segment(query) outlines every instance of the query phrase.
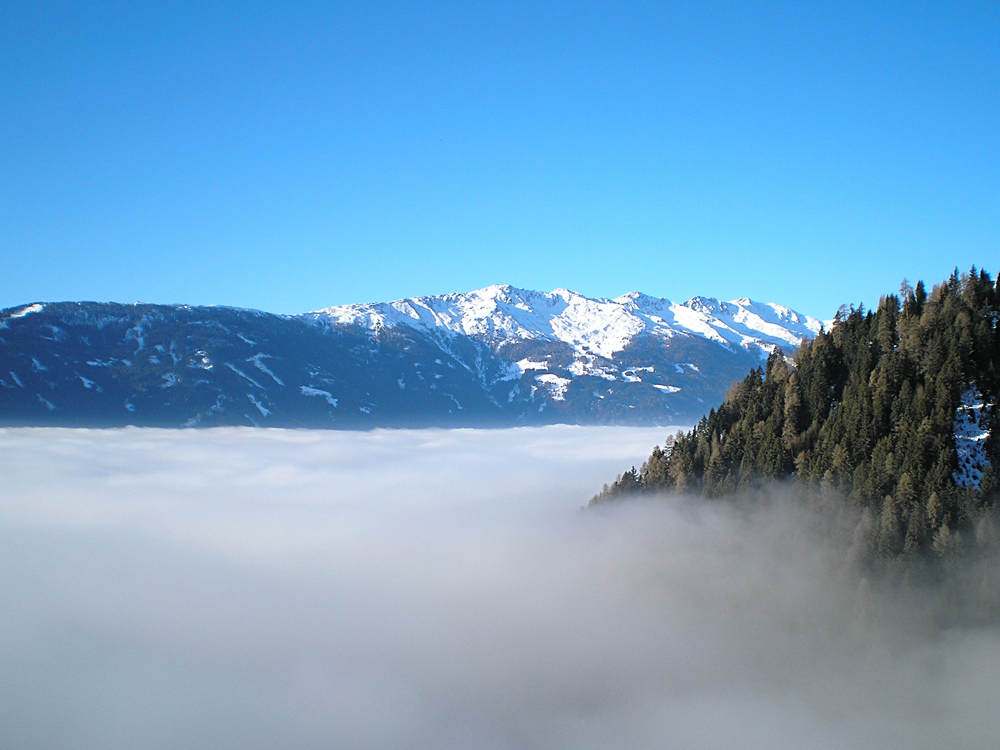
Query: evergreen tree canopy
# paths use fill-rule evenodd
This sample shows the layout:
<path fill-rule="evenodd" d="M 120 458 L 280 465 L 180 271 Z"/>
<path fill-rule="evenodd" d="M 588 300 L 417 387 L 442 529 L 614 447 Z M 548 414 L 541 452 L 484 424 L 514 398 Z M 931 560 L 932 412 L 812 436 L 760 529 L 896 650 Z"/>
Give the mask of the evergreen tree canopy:
<path fill-rule="evenodd" d="M 998 452 L 997 409 L 981 407 L 978 425 L 989 432 L 980 465 L 960 467 L 956 436 L 956 412 L 964 397 L 986 405 L 995 404 L 1000 386 L 1000 340 L 997 328 L 1000 292 L 988 273 L 973 268 L 967 275 L 956 272 L 928 294 L 922 281 L 913 288 L 904 281 L 900 294 L 883 296 L 876 311 L 852 307 L 841 308 L 831 329 L 802 344 L 792 360 L 779 350 L 730 389 L 721 405 L 709 412 L 688 434 L 678 433 L 662 449 L 657 447 L 638 473 L 627 473 L 591 501 L 638 493 L 683 492 L 718 498 L 769 479 L 792 477 L 798 483 L 838 489 L 853 502 L 869 508 L 877 521 L 878 549 L 882 555 L 913 554 L 930 549 L 947 549 L 954 532 L 972 522 L 978 509 L 993 503 Z M 962 481 L 970 470 L 979 481 Z"/>

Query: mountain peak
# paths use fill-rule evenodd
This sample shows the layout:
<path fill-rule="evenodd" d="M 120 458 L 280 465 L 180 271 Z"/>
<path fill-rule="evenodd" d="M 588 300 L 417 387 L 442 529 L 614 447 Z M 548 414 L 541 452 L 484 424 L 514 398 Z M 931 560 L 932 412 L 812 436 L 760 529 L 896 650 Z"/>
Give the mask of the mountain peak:
<path fill-rule="evenodd" d="M 666 340 L 675 336 L 698 336 L 728 347 L 757 350 L 764 356 L 776 346 L 792 348 L 819 331 L 820 322 L 779 305 L 756 303 L 746 298 L 727 303 L 711 297 L 695 296 L 682 305 L 635 291 L 614 299 L 591 298 L 562 287 L 547 293 L 498 284 L 470 292 L 412 298 L 387 303 L 335 306 L 310 315 L 334 324 L 359 324 L 368 328 L 402 326 L 449 335 L 467 335 L 486 343 L 495 349 L 515 341 L 557 341 L 568 345 L 575 354 L 582 372 L 592 369 L 594 356 L 608 359 L 624 349 L 642 333 Z"/>
<path fill-rule="evenodd" d="M 493 284 L 468 293 L 452 293 L 447 297 L 457 298 L 465 296 L 488 298 L 504 298 L 508 299 L 523 294 L 524 290 L 519 289 L 508 284 Z"/>
<path fill-rule="evenodd" d="M 638 305 L 660 304 L 665 303 L 670 304 L 669 300 L 652 296 L 638 291 L 631 291 L 614 299 L 613 301 L 624 304 L 632 303 Z"/>
<path fill-rule="evenodd" d="M 685 306 L 693 310 L 712 313 L 716 312 L 720 312 L 726 309 L 724 302 L 716 298 L 700 296 L 694 296 L 684 303 Z"/>

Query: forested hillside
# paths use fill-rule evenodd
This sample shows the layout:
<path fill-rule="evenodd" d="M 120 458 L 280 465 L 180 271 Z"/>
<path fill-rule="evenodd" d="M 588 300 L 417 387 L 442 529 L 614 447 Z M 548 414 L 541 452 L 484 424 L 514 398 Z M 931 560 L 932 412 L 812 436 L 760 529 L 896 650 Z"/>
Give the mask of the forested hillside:
<path fill-rule="evenodd" d="M 958 530 L 976 523 L 995 501 L 998 450 L 996 401 L 1000 383 L 999 345 L 997 327 L 999 289 L 987 272 L 973 269 L 966 275 L 956 272 L 928 294 L 922 282 L 912 288 L 904 281 L 899 295 L 883 296 L 876 311 L 843 307 L 832 327 L 801 346 L 792 360 L 779 351 L 729 390 L 721 407 L 711 410 L 689 434 L 679 433 L 662 448 L 657 447 L 640 470 L 631 469 L 602 491 L 592 502 L 639 493 L 691 493 L 717 498 L 772 479 L 792 477 L 797 484 L 840 491 L 851 503 L 865 507 L 874 521 L 877 553 L 888 556 L 932 551 L 948 555 Z"/>

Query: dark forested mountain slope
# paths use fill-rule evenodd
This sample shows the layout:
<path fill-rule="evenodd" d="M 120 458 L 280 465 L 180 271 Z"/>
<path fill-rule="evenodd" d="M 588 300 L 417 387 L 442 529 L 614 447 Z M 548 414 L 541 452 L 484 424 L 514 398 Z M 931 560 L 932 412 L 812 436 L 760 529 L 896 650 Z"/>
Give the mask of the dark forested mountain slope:
<path fill-rule="evenodd" d="M 998 290 L 988 273 L 974 269 L 967 275 L 954 274 L 928 295 L 922 283 L 883 298 L 875 312 L 858 307 L 841 311 L 830 330 L 801 345 L 792 363 L 777 352 L 729 390 L 721 407 L 711 410 L 689 434 L 678 433 L 664 448 L 656 448 L 641 469 L 628 472 L 594 498 L 594 502 L 641 492 L 683 492 L 718 498 L 770 478 L 793 477 L 798 484 L 838 489 L 855 503 L 868 508 L 875 521 L 875 542 L 881 555 L 913 553 L 932 548 L 946 553 L 956 530 L 971 523 L 994 502 L 998 453 L 996 400 L 1000 384 L 1000 341 L 997 330 Z"/>

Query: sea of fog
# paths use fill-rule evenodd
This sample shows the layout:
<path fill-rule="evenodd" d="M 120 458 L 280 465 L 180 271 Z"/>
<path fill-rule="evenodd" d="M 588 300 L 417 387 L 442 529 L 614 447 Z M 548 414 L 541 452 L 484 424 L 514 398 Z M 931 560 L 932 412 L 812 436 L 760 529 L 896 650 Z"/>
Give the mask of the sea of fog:
<path fill-rule="evenodd" d="M 353 432 L 222 429 L 197 431 L 0 429 L 0 748 L 387 748 L 467 749 L 483 748 L 986 748 L 1000 736 L 996 675 L 1000 675 L 1000 627 L 936 626 L 912 591 L 878 593 L 846 565 L 844 551 L 804 503 L 764 502 L 740 511 L 728 503 L 649 499 L 581 510 L 600 485 L 644 458 L 669 429 L 549 427 L 506 430 L 432 430 Z"/>

